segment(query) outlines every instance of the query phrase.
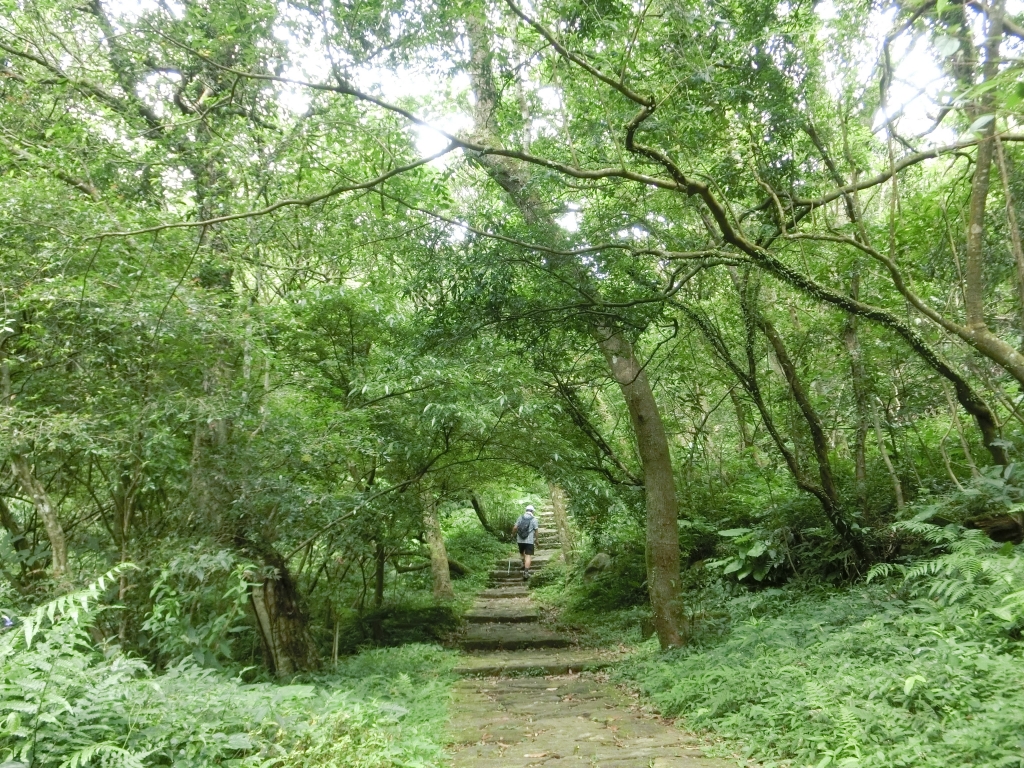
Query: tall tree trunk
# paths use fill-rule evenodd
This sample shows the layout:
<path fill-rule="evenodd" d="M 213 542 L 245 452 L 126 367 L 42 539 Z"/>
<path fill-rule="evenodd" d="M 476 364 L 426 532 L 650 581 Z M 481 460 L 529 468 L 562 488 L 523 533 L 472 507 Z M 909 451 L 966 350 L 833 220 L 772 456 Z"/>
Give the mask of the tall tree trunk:
<path fill-rule="evenodd" d="M 1009 171 L 1002 142 L 996 136 L 995 140 L 996 158 L 1000 172 L 1006 210 L 1007 226 L 1010 236 L 1011 249 L 1014 256 L 1018 298 L 1019 325 L 1021 333 L 1021 344 L 1024 349 L 1024 248 L 1017 219 L 1014 201 L 1009 181 Z"/>
<path fill-rule="evenodd" d="M 753 355 L 754 340 L 751 335 L 754 327 L 758 327 L 770 343 L 770 350 L 810 433 L 815 460 L 818 467 L 819 483 L 815 485 L 815 495 L 819 498 L 826 516 L 838 534 L 851 548 L 861 561 L 867 555 L 862 537 L 847 518 L 832 472 L 828 442 L 819 416 L 810 399 L 782 338 L 772 322 L 761 313 L 747 279 L 741 278 L 736 268 L 730 268 L 730 275 L 737 291 L 747 330 L 748 378 L 753 379 L 756 373 Z M 793 464 L 799 466 L 799 459 L 794 455 Z"/>
<path fill-rule="evenodd" d="M 384 599 L 386 558 L 386 551 L 383 542 L 379 541 L 376 544 L 374 560 L 374 608 L 379 610 L 383 607 Z"/>
<path fill-rule="evenodd" d="M 851 547 L 860 559 L 864 559 L 866 553 L 862 539 L 851 524 L 843 510 L 842 500 L 835 483 L 831 467 L 828 444 L 820 418 L 813 406 L 781 337 L 771 322 L 751 306 L 750 311 L 758 314 L 756 319 L 772 348 L 783 372 L 791 393 L 806 423 L 811 436 L 813 450 L 819 473 L 820 488 L 824 497 L 822 501 L 824 510 L 833 526 L 846 543 Z"/>
<path fill-rule="evenodd" d="M 13 473 L 24 491 L 32 500 L 35 510 L 42 520 L 51 548 L 52 567 L 54 580 L 62 580 L 68 573 L 68 560 L 66 538 L 56 510 L 45 488 L 35 475 L 31 465 L 26 456 L 15 448 L 9 454 Z M 6 351 L 3 347 L 10 337 L 8 333 L 0 337 L 0 407 L 5 409 L 13 407 L 13 396 L 10 370 Z M 10 532 L 18 551 L 24 551 L 28 546 L 6 504 L 1 498 L 3 525 Z"/>
<path fill-rule="evenodd" d="M 567 565 L 571 565 L 574 553 L 574 546 L 569 525 L 567 511 L 566 495 L 563 489 L 552 481 L 548 485 L 552 508 L 552 513 L 558 533 L 563 559 Z"/>
<path fill-rule="evenodd" d="M 655 629 L 662 647 L 678 646 L 687 639 L 687 629 L 680 614 L 680 566 L 678 528 L 678 508 L 674 477 L 667 437 L 646 373 L 637 359 L 629 342 L 620 332 L 598 327 L 596 331 L 599 345 L 625 398 L 643 469 L 646 495 L 646 555 L 649 593 L 653 610 Z"/>
<path fill-rule="evenodd" d="M 423 524 L 431 562 L 431 570 L 433 582 L 433 596 L 436 601 L 450 601 L 454 599 L 454 593 L 451 581 L 447 553 L 437 508 L 436 499 L 432 491 L 424 488 L 421 492 L 421 498 L 423 506 Z"/>
<path fill-rule="evenodd" d="M 973 458 L 970 446 L 963 428 L 955 402 L 950 394 L 948 386 L 944 386 L 944 392 L 951 411 L 951 426 L 956 429 L 961 447 L 963 452 L 971 474 L 973 478 L 980 477 L 980 472 Z"/>
<path fill-rule="evenodd" d="M 902 483 L 889 455 L 881 425 L 880 414 L 880 409 L 876 398 L 872 397 L 870 401 L 873 425 L 876 438 L 876 445 L 890 478 L 893 488 L 897 509 L 902 511 L 905 507 Z"/>
<path fill-rule="evenodd" d="M 478 519 L 485 531 L 494 536 L 502 538 L 489 522 L 486 512 L 482 502 L 479 497 L 475 492 L 470 492 L 470 501 Z"/>
<path fill-rule="evenodd" d="M 250 587 L 250 599 L 269 665 L 275 676 L 284 677 L 300 672 L 314 670 L 318 665 L 318 657 L 308 629 L 308 619 L 301 606 L 300 597 L 283 559 L 274 553 L 263 553 L 269 573 L 258 580 Z"/>
<path fill-rule="evenodd" d="M 747 419 L 747 410 L 745 406 L 734 388 L 729 390 L 729 395 L 732 402 L 737 420 L 739 436 L 739 453 L 743 453 L 749 448 L 754 447 L 754 442 Z"/>
<path fill-rule="evenodd" d="M 826 517 L 841 537 L 848 543 L 858 559 L 863 560 L 864 552 L 861 538 L 852 531 L 828 495 L 804 470 L 776 426 L 773 417 L 764 400 L 758 379 L 755 347 L 756 331 L 756 321 L 743 302 L 746 331 L 746 352 L 747 364 L 745 369 L 733 357 L 728 346 L 717 329 L 706 316 L 694 308 L 682 303 L 675 304 L 699 329 L 721 360 L 747 392 L 761 416 L 762 422 L 778 451 L 782 455 L 791 474 L 798 487 L 814 496 L 819 502 Z"/>
<path fill-rule="evenodd" d="M 854 451 L 855 467 L 855 488 L 858 502 L 864 515 L 869 509 L 867 490 L 866 441 L 870 417 L 869 384 L 864 365 L 863 354 L 858 335 L 858 319 L 855 315 L 849 314 L 844 329 L 844 341 L 849 357 L 857 423 L 856 424 Z M 853 298 L 859 298 L 859 275 L 855 274 L 851 281 L 850 293 Z"/>
<path fill-rule="evenodd" d="M 64 579 L 68 573 L 68 558 L 66 538 L 56 510 L 45 488 L 35 475 L 32 467 L 25 455 L 13 453 L 10 458 L 13 470 L 23 490 L 31 499 L 36 510 L 43 522 L 47 537 L 50 543 L 53 575 L 56 580 Z"/>
<path fill-rule="evenodd" d="M 789 355 L 783 339 L 771 321 L 759 313 L 758 318 L 759 324 L 770 344 L 788 385 L 789 389 L 808 428 L 816 461 L 818 467 L 821 486 L 837 509 L 841 504 L 831 467 L 828 442 L 820 419 L 800 378 L 794 363 Z"/>
<path fill-rule="evenodd" d="M 628 340 L 617 329 L 593 326 L 591 331 L 607 361 L 612 376 L 618 382 L 626 400 L 644 472 L 647 517 L 646 540 L 648 587 L 655 618 L 655 627 L 662 648 L 680 645 L 687 636 L 679 608 L 679 586 L 678 506 L 667 438 L 652 390 Z M 470 78 L 476 101 L 474 108 L 474 137 L 491 145 L 500 145 L 496 116 L 499 99 L 493 76 L 491 43 L 484 16 L 475 13 L 467 16 L 466 22 L 470 48 Z M 544 227 L 555 243 L 559 230 L 551 211 L 529 189 L 530 170 L 516 161 L 491 155 L 481 155 L 475 159 L 508 195 L 527 223 Z M 588 280 L 589 273 L 577 271 L 581 280 Z"/>
<path fill-rule="evenodd" d="M 984 308 L 985 284 L 984 275 L 985 253 L 985 218 L 990 182 L 991 166 L 994 154 L 996 120 L 994 114 L 982 131 L 983 138 L 978 146 L 968 211 L 964 278 L 965 282 L 964 295 L 967 327 L 983 336 L 987 330 Z M 988 24 L 983 71 L 983 80 L 988 83 L 998 74 L 1000 45 L 1002 40 L 1005 0 L 993 0 L 988 9 Z M 967 109 L 973 120 L 986 115 L 995 107 L 994 92 L 989 88 Z"/>

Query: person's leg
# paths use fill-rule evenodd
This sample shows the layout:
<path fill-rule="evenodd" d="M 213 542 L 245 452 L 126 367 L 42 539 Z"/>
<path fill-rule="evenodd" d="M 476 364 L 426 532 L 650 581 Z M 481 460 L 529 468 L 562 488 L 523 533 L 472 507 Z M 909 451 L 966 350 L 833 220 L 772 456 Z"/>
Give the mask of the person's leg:
<path fill-rule="evenodd" d="M 525 572 L 526 566 L 526 549 L 527 545 L 522 543 L 518 544 L 521 563 L 521 567 Z"/>
<path fill-rule="evenodd" d="M 524 566 L 525 570 L 529 571 L 531 564 L 532 558 L 532 554 L 527 553 L 523 555 Z"/>

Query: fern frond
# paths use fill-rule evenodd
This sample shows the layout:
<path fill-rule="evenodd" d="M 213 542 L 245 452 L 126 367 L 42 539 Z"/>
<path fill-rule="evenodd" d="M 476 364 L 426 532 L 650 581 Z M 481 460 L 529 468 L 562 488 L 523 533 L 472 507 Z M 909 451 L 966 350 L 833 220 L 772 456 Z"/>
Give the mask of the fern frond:
<path fill-rule="evenodd" d="M 888 563 L 879 563 L 871 567 L 865 581 L 869 583 L 876 578 L 887 578 L 895 573 L 906 574 L 906 567 L 900 564 Z"/>
<path fill-rule="evenodd" d="M 26 647 L 31 647 L 33 640 L 45 621 L 52 625 L 69 618 L 73 623 L 78 624 L 82 616 L 90 614 L 106 589 L 108 582 L 115 582 L 125 571 L 138 568 L 133 563 L 120 563 L 81 590 L 63 595 L 41 605 L 29 616 L 22 618 Z"/>
<path fill-rule="evenodd" d="M 89 745 L 75 752 L 60 764 L 60 768 L 77 768 L 88 765 L 94 758 L 99 757 L 105 758 L 103 762 L 105 768 L 145 768 L 142 759 L 149 753 L 138 755 L 130 752 L 109 742 L 103 742 Z"/>

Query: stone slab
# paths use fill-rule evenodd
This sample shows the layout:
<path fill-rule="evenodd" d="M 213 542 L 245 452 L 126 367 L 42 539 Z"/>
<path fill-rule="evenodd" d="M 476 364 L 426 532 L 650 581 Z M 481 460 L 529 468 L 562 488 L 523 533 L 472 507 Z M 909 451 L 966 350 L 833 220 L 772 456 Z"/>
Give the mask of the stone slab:
<path fill-rule="evenodd" d="M 579 675 L 523 678 L 468 678 L 456 684 L 449 733 L 454 768 L 520 768 L 568 766 L 586 768 L 724 768 L 736 762 L 705 758 L 694 737 L 669 723 L 657 720 L 642 712 L 628 696 L 592 673 Z"/>
<path fill-rule="evenodd" d="M 478 597 L 489 599 L 514 599 L 527 597 L 529 593 L 525 584 L 521 582 L 515 585 L 498 587 L 485 590 L 479 593 Z"/>
<path fill-rule="evenodd" d="M 539 567 L 558 558 L 560 551 L 546 548 L 536 552 L 532 557 L 532 564 Z M 495 567 L 500 568 L 506 568 L 510 561 L 514 569 L 520 562 L 520 556 L 518 551 L 511 551 L 507 556 L 497 559 Z"/>
<path fill-rule="evenodd" d="M 564 636 L 534 624 L 505 624 L 489 623 L 471 625 L 461 640 L 461 647 L 465 650 L 518 650 L 536 648 L 567 648 L 571 643 Z"/>
<path fill-rule="evenodd" d="M 454 672 L 459 675 L 495 676 L 521 674 L 566 675 L 573 672 L 590 671 L 606 668 L 619 661 L 618 654 L 601 654 L 597 652 L 556 649 L 506 651 L 463 655 Z"/>
<path fill-rule="evenodd" d="M 485 623 L 489 622 L 502 623 L 524 623 L 535 622 L 539 620 L 539 610 L 527 600 L 517 599 L 500 599 L 492 601 L 484 601 L 476 605 L 465 614 L 466 621 L 473 623 Z"/>

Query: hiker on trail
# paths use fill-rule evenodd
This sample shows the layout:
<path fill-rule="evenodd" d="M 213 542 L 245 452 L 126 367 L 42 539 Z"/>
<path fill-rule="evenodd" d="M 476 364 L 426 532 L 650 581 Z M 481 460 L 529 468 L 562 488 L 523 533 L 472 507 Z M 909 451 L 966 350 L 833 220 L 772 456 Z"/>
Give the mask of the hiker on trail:
<path fill-rule="evenodd" d="M 534 514 L 534 509 L 533 505 L 527 505 L 523 514 L 518 519 L 512 528 L 515 535 L 523 565 L 523 581 L 528 580 L 530 576 L 531 561 L 535 550 L 536 536 L 539 525 L 538 521 Z"/>

